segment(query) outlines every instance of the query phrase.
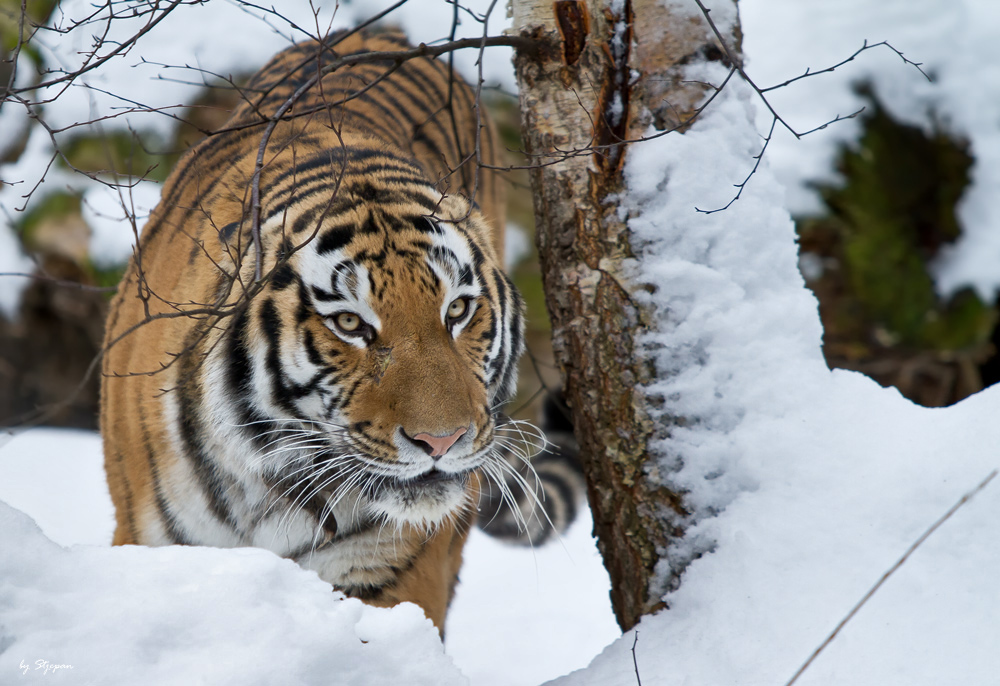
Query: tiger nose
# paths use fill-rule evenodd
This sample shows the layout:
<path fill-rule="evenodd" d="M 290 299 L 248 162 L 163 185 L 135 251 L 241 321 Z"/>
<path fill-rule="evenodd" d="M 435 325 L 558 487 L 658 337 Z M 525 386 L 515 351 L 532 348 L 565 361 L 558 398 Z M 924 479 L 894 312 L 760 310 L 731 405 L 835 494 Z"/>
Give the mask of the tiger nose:
<path fill-rule="evenodd" d="M 422 448 L 432 457 L 441 457 L 457 442 L 459 438 L 467 432 L 467 428 L 460 428 L 450 435 L 442 436 L 437 436 L 427 433 L 420 433 L 410 437 L 413 442 L 417 444 Z"/>

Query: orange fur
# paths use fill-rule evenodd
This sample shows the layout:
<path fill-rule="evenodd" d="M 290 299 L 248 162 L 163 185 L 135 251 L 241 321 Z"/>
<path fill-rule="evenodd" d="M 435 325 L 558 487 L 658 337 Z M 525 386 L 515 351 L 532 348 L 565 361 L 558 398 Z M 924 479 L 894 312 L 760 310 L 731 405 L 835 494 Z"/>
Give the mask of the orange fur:
<path fill-rule="evenodd" d="M 309 451 L 281 434 L 296 413 L 240 407 L 240 394 L 265 393 L 272 355 L 281 364 L 289 389 L 304 385 L 290 360 L 303 360 L 302 369 L 325 364 L 352 395 L 340 412 L 369 460 L 393 466 L 400 434 L 447 434 L 469 425 L 472 448 L 492 440 L 490 407 L 495 390 L 486 386 L 477 361 L 489 355 L 489 328 L 506 289 L 493 274 L 502 259 L 505 193 L 496 174 L 483 170 L 475 179 L 476 117 L 473 92 L 458 82 L 448 103 L 449 73 L 443 63 L 414 59 L 396 72 L 391 64 L 360 65 L 331 72 L 301 98 L 269 137 L 261 178 L 263 282 L 254 279 L 258 256 L 251 237 L 251 186 L 265 118 L 287 100 L 298 83 L 291 72 L 316 66 L 319 44 L 298 45 L 275 58 L 253 80 L 226 128 L 189 150 L 172 173 L 113 302 L 107 328 L 101 418 L 108 482 L 116 510 L 115 544 L 261 545 L 312 565 L 281 541 L 294 535 L 318 537 L 312 548 L 358 559 L 323 576 L 333 584 L 378 606 L 415 601 L 441 630 L 460 566 L 479 478 L 473 470 L 464 476 L 466 493 L 461 505 L 439 522 L 384 525 L 384 544 L 366 557 L 379 540 L 349 511 L 334 527 L 331 489 L 310 483 L 292 492 L 291 470 L 267 472 L 280 457 Z M 370 282 L 387 293 L 377 306 L 381 326 L 376 343 L 360 347 L 301 301 L 316 241 L 334 241 L 338 228 L 353 233 L 341 252 L 360 263 L 392 243 Z M 429 215 L 451 223 L 484 257 L 483 295 L 474 301 L 478 308 L 457 337 L 440 322 L 441 299 L 431 299 L 408 252 L 429 251 L 430 242 L 417 218 Z M 397 33 L 361 33 L 334 46 L 338 55 L 405 48 Z M 485 118 L 480 144 L 484 163 L 498 164 L 496 134 Z M 272 432 L 255 436 L 248 420 L 229 425 L 224 418 L 244 410 Z M 305 400 L 274 392 L 276 407 Z M 255 448 L 232 455 L 242 439 Z M 345 101 L 345 94 L 364 90 L 364 96 Z M 353 157 L 356 150 L 382 151 Z M 474 195 L 479 210 L 465 200 Z"/>

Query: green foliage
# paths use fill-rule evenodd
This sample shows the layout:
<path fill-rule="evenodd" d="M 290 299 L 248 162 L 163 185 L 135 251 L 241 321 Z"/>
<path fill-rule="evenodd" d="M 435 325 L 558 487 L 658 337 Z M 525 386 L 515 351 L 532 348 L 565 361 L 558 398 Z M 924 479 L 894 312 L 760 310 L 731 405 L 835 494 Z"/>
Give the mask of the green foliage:
<path fill-rule="evenodd" d="M 126 263 L 115 267 L 107 268 L 100 268 L 95 266 L 91 263 L 87 267 L 86 271 L 93 281 L 94 285 L 101 287 L 113 288 L 117 286 L 124 275 L 127 265 Z M 109 300 L 114 296 L 113 291 L 106 294 Z"/>
<path fill-rule="evenodd" d="M 534 251 L 514 269 L 512 278 L 525 302 L 526 310 L 528 314 L 528 326 L 533 331 L 538 331 L 547 334 L 551 327 L 548 318 L 544 292 L 541 281 L 537 255 Z"/>
<path fill-rule="evenodd" d="M 32 25 L 45 24 L 58 4 L 58 0 L 27 0 L 23 34 L 21 34 L 21 0 L 0 0 L 0 51 L 5 56 L 13 52 L 20 40 L 26 40 L 32 32 Z M 37 54 L 31 46 L 22 46 L 27 52 L 37 59 Z"/>
<path fill-rule="evenodd" d="M 516 151 L 522 149 L 522 141 L 520 131 L 520 112 L 517 100 L 511 97 L 485 97 L 485 103 L 496 124 L 501 143 L 507 150 Z"/>
<path fill-rule="evenodd" d="M 135 135 L 128 132 L 113 132 L 98 136 L 80 136 L 62 144 L 61 150 L 69 164 L 76 169 L 90 173 L 106 173 L 110 172 L 120 175 L 148 178 L 155 181 L 164 182 L 177 156 L 170 156 L 150 151 Z M 66 166 L 66 161 L 58 157 L 60 165 Z"/>
<path fill-rule="evenodd" d="M 78 195 L 62 192 L 58 192 L 47 196 L 43 202 L 36 202 L 22 215 L 17 218 L 16 226 L 25 245 L 30 250 L 35 249 L 35 235 L 37 228 L 47 221 L 60 221 L 72 215 L 80 215 L 81 203 Z"/>
<path fill-rule="evenodd" d="M 839 164 L 844 184 L 819 188 L 830 214 L 798 223 L 804 250 L 813 250 L 834 261 L 835 269 L 826 271 L 816 286 L 822 300 L 826 294 L 824 318 L 828 337 L 860 353 L 880 347 L 941 351 L 966 350 L 985 344 L 997 320 L 996 310 L 980 301 L 971 291 L 962 292 L 945 303 L 937 296 L 927 265 L 943 245 L 956 240 L 961 230 L 954 209 L 969 181 L 969 171 L 973 161 L 964 142 L 954 140 L 937 126 L 929 132 L 894 121 L 872 92 L 864 91 L 871 103 L 863 136 L 855 148 L 843 150 Z"/>

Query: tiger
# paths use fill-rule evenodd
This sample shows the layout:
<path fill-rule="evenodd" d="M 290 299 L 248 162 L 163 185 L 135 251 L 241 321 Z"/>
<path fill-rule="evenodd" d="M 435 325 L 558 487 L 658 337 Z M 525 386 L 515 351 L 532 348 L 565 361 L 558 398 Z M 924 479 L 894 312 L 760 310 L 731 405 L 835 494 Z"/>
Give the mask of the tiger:
<path fill-rule="evenodd" d="M 412 49 L 400 30 L 367 28 L 295 44 L 274 56 L 247 84 L 227 123 L 187 151 L 169 175 L 110 306 L 105 336 L 100 419 L 108 484 L 115 509 L 114 545 L 257 546 L 294 560 L 349 596 L 383 608 L 409 601 L 421 607 L 443 637 L 446 613 L 455 592 L 465 542 L 476 518 L 487 532 L 537 543 L 574 519 L 579 475 L 549 454 L 534 469 L 527 459 L 548 440 L 542 433 L 503 414 L 516 389 L 519 358 L 524 347 L 524 304 L 504 268 L 505 191 L 497 130 L 469 85 L 455 77 L 446 61 L 424 57 L 404 60 L 375 56 Z"/>

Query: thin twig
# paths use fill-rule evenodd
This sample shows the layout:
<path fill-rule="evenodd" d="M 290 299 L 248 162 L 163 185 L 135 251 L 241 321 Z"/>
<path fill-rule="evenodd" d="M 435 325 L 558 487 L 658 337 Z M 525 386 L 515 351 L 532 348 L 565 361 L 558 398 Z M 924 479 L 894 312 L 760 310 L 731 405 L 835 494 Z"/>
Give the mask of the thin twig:
<path fill-rule="evenodd" d="M 734 53 L 715 24 L 710 15 L 711 10 L 705 7 L 701 0 L 694 0 L 702 12 L 705 18 L 731 63 L 736 69 L 747 84 L 751 86 L 755 92 L 757 92 L 764 104 L 775 118 L 789 131 L 799 139 L 800 136 L 777 112 L 763 94 L 761 90 L 748 75 L 744 69 L 743 64 L 738 55 Z"/>
<path fill-rule="evenodd" d="M 787 86 L 799 80 L 825 73 L 830 73 L 852 61 L 865 51 L 884 46 L 896 53 L 904 62 L 916 68 L 928 81 L 932 80 L 928 74 L 922 69 L 922 63 L 914 62 L 905 57 L 905 55 L 886 41 L 870 44 L 865 40 L 861 48 L 857 50 L 850 56 L 834 65 L 817 71 L 813 71 L 807 68 L 803 74 L 789 79 L 776 85 L 760 89 L 760 92 L 764 93 Z"/>
<path fill-rule="evenodd" d="M 838 624 L 833 631 L 813 653 L 784 686 L 792 686 L 807 669 L 824 649 L 833 641 L 841 630 L 894 572 L 903 565 L 914 551 L 932 534 L 958 510 L 988 485 L 993 478 L 997 476 L 998 471 L 994 470 L 972 490 L 967 493 L 916 540 L 904 554 L 878 581 Z"/>
<path fill-rule="evenodd" d="M 726 205 L 712 210 L 705 210 L 695 207 L 696 212 L 707 214 L 711 214 L 723 211 L 727 209 L 740 198 L 744 189 L 752 177 L 757 171 L 773 135 L 777 119 L 773 117 L 769 132 L 765 138 L 763 145 L 759 153 L 754 156 L 755 162 L 752 169 L 743 181 L 735 185 L 738 190 L 735 196 L 732 197 Z"/>
<path fill-rule="evenodd" d="M 632 656 L 635 673 L 638 686 L 642 686 L 641 679 L 637 662 L 636 651 L 636 647 L 638 639 L 638 632 L 637 629 L 634 633 L 634 638 L 633 645 L 631 649 Z"/>
<path fill-rule="evenodd" d="M 12 89 L 11 92 L 16 94 L 27 90 L 42 89 L 66 82 L 73 82 L 80 76 L 99 67 L 117 55 L 128 52 L 142 36 L 149 32 L 179 6 L 183 4 L 189 4 L 184 0 L 175 0 L 162 10 L 158 17 L 154 16 L 148 23 L 127 40 L 117 43 L 115 48 L 105 55 L 95 59 L 97 47 L 87 58 L 84 65 L 79 69 L 56 78 L 22 89 Z M 106 40 L 106 33 L 95 43 L 99 47 L 112 42 Z M 108 27 L 110 27 L 111 21 L 117 18 L 112 11 L 108 19 Z M 155 15 L 155 9 L 159 6 L 158 2 L 151 13 Z"/>

